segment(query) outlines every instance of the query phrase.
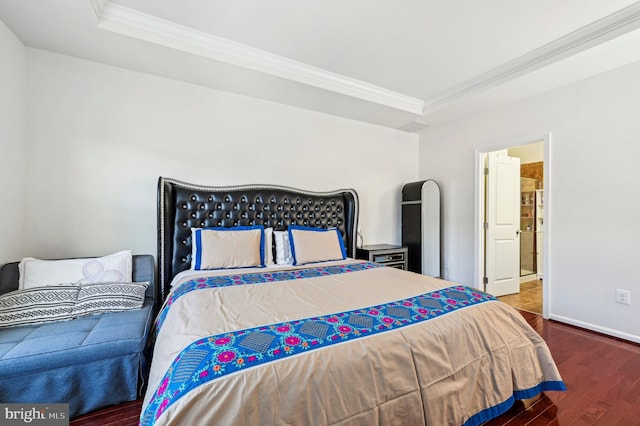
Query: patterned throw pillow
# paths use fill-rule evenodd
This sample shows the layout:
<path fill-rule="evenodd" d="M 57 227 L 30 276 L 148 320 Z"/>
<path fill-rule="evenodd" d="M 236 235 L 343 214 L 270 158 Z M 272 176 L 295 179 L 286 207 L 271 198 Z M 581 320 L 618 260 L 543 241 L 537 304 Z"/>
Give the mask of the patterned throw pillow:
<path fill-rule="evenodd" d="M 148 282 L 140 282 L 138 283 L 111 283 L 83 284 L 80 286 L 76 304 L 73 309 L 73 314 L 75 317 L 105 312 L 110 312 L 142 308 L 145 297 L 145 292 L 149 284 Z"/>
<path fill-rule="evenodd" d="M 145 298 L 145 292 L 149 284 L 147 281 L 138 283 L 122 283 L 78 284 L 41 287 L 14 291 L 0 295 L 0 328 L 14 326 L 27 325 L 71 319 L 83 316 L 107 312 L 112 312 L 142 308 Z"/>
<path fill-rule="evenodd" d="M 67 320 L 73 318 L 73 311 L 79 291 L 79 286 L 75 285 L 42 287 L 24 290 L 18 290 L 3 294 L 0 298 L 0 327 L 33 324 L 50 321 Z"/>

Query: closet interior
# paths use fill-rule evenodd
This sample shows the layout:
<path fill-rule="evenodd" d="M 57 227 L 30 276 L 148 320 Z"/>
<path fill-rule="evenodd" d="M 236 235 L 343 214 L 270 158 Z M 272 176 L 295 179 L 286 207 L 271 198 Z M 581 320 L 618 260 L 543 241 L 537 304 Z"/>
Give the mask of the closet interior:
<path fill-rule="evenodd" d="M 542 279 L 543 269 L 543 240 L 544 236 L 543 232 L 544 216 L 544 190 L 542 187 L 542 181 L 534 178 L 521 177 L 521 209 L 520 232 L 520 273 L 521 277 L 525 277 L 529 276 L 536 279 Z"/>

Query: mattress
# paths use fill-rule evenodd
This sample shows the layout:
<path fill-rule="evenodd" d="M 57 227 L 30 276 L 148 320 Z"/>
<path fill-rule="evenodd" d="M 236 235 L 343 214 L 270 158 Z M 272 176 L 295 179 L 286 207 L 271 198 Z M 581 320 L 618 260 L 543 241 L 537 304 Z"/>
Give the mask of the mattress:
<path fill-rule="evenodd" d="M 172 289 L 156 321 L 156 338 L 149 382 L 141 415 L 141 424 L 302 425 L 443 424 L 479 424 L 506 411 L 516 399 L 528 399 L 546 390 L 566 390 L 546 344 L 517 311 L 485 293 L 449 282 L 372 263 L 349 259 L 344 261 L 299 266 L 209 271 L 184 271 L 174 278 Z"/>

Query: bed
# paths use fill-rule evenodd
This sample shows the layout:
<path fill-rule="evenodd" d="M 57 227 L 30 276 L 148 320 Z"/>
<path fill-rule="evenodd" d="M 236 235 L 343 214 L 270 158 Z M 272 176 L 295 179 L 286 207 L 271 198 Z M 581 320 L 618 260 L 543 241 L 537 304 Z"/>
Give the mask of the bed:
<path fill-rule="evenodd" d="M 480 424 L 508 410 L 515 400 L 532 398 L 544 391 L 566 390 L 546 344 L 515 310 L 485 293 L 458 284 L 354 259 L 358 212 L 358 195 L 351 189 L 319 193 L 278 186 L 208 187 L 161 177 L 158 183 L 158 236 L 159 290 L 164 303 L 155 325 L 155 343 L 149 383 L 140 418 L 141 424 L 218 424 L 231 425 L 270 424 L 359 425 Z M 262 245 L 266 239 L 263 227 L 288 232 L 295 265 L 279 264 L 255 267 L 232 263 L 233 268 L 191 269 L 203 259 L 218 262 L 206 248 L 205 238 L 240 238 L 259 234 Z M 334 241 L 333 232 L 342 243 L 342 256 L 336 256 L 334 248 L 323 253 L 324 241 Z M 273 247 L 267 243 L 254 251 L 264 254 Z M 282 254 L 279 245 L 275 258 Z"/>

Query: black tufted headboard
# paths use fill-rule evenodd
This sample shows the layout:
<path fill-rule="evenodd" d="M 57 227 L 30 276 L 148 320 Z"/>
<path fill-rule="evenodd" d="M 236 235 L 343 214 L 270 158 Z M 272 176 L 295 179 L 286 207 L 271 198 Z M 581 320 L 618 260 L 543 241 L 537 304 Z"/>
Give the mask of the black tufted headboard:
<path fill-rule="evenodd" d="M 217 187 L 190 184 L 169 178 L 160 177 L 158 183 L 158 256 L 160 293 L 163 301 L 169 291 L 171 280 L 178 273 L 191 267 L 191 227 L 231 227 L 257 224 L 272 227 L 276 230 L 285 230 L 289 224 L 317 227 L 337 227 L 343 235 L 348 257 L 354 257 L 358 216 L 358 196 L 354 189 L 346 189 L 328 192 L 312 192 L 282 186 L 266 185 L 252 185 Z"/>

